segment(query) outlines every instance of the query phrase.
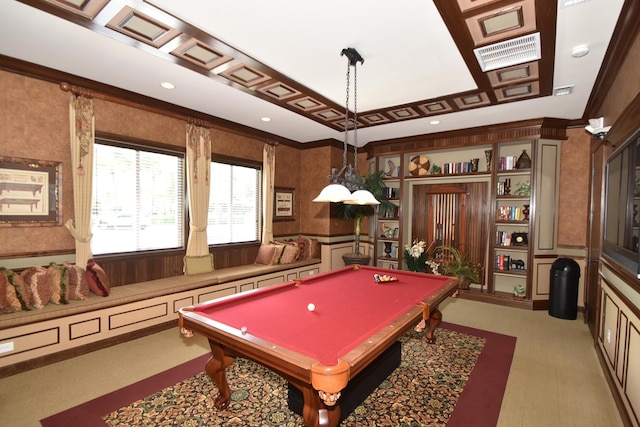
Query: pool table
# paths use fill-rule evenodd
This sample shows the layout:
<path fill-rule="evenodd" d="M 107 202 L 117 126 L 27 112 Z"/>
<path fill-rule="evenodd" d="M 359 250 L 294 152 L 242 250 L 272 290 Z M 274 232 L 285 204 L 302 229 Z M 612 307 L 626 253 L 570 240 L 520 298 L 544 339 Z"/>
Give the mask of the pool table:
<path fill-rule="evenodd" d="M 181 332 L 188 337 L 195 332 L 208 338 L 212 354 L 205 369 L 220 391 L 214 402 L 217 409 L 224 409 L 229 405 L 231 395 L 226 379 L 225 368 L 232 364 L 236 357 L 243 357 L 262 364 L 280 375 L 301 391 L 304 400 L 303 417 L 307 426 L 337 426 L 340 418 L 339 396 L 348 382 L 379 356 L 410 328 L 426 329 L 426 342 L 435 342 L 434 332 L 443 317 L 437 305 L 457 292 L 457 280 L 449 277 L 356 265 L 281 284 L 229 296 L 180 309 L 179 313 Z M 391 276 L 398 281 L 377 282 L 373 279 L 375 274 Z"/>

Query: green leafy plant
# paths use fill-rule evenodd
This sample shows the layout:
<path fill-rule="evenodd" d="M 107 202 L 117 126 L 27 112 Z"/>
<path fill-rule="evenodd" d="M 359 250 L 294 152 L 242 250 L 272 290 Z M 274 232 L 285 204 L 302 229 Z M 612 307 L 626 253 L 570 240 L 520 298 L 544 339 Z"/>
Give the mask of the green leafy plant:
<path fill-rule="evenodd" d="M 381 203 L 377 207 L 372 205 L 355 205 L 340 203 L 335 204 L 334 215 L 337 218 L 350 221 L 354 221 L 355 249 L 355 254 L 360 254 L 360 239 L 362 219 L 373 216 L 376 212 L 376 208 L 383 212 L 389 209 L 395 208 L 395 204 L 385 199 L 385 193 L 386 185 L 384 181 L 385 176 L 384 171 L 375 171 L 364 177 L 360 178 L 364 189 L 368 190 Z"/>
<path fill-rule="evenodd" d="M 514 193 L 515 195 L 528 196 L 530 195 L 530 191 L 531 191 L 530 187 L 530 183 L 529 181 L 525 181 L 525 182 L 518 183 L 518 186 Z"/>
<path fill-rule="evenodd" d="M 460 288 L 467 289 L 471 283 L 479 283 L 481 268 L 480 264 L 470 260 L 456 248 L 451 246 L 440 246 L 435 249 L 443 252 L 443 260 L 440 264 L 439 269 L 442 275 L 459 278 Z M 448 252 L 450 256 L 444 256 L 444 252 Z"/>
<path fill-rule="evenodd" d="M 403 257 L 410 271 L 419 272 L 424 272 L 426 268 L 426 258 L 427 260 L 426 243 L 422 240 L 414 240 L 411 246 L 408 244 L 404 246 Z"/>

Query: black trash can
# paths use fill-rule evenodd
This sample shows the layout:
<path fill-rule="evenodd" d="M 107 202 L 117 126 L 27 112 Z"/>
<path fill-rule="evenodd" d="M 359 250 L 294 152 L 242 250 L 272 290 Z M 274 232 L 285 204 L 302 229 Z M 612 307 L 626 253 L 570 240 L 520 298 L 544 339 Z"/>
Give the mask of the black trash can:
<path fill-rule="evenodd" d="M 574 260 L 567 258 L 559 258 L 552 264 L 550 278 L 549 315 L 563 319 L 577 319 L 577 314 L 578 285 L 580 274 L 580 267 Z"/>

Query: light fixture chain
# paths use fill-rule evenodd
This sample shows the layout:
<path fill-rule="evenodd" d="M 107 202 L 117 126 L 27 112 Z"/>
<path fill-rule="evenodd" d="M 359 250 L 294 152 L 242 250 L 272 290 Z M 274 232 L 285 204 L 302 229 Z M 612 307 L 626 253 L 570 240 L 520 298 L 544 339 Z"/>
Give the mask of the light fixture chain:
<path fill-rule="evenodd" d="M 359 176 L 358 167 L 358 139 L 357 137 L 358 125 L 357 92 L 358 94 L 357 87 L 357 61 L 354 65 L 354 167 L 356 176 Z"/>
<path fill-rule="evenodd" d="M 347 61 L 346 84 L 346 91 L 345 114 L 345 119 L 344 130 L 345 134 L 344 136 L 343 159 L 343 168 L 346 168 L 347 164 L 347 158 L 348 134 L 349 108 L 349 100 L 350 78 L 350 68 L 349 61 Z"/>

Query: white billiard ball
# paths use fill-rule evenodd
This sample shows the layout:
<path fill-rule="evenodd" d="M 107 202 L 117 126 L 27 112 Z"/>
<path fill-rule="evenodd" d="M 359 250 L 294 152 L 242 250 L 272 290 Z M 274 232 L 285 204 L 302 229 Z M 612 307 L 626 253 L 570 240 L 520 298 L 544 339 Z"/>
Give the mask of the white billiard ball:
<path fill-rule="evenodd" d="M 315 309 L 315 305 L 313 303 L 309 303 L 307 307 L 308 311 L 313 312 Z"/>
<path fill-rule="evenodd" d="M 241 332 L 244 336 L 247 332 L 247 327 L 243 326 L 241 329 Z"/>

